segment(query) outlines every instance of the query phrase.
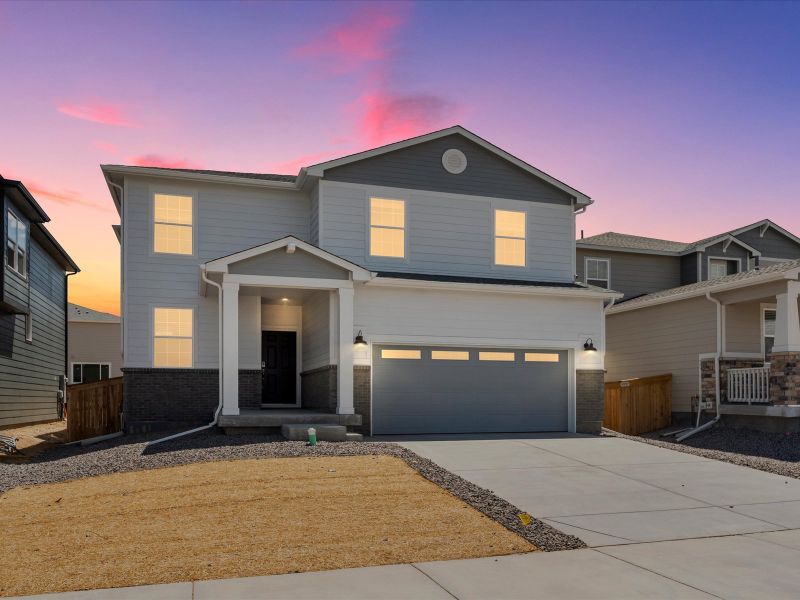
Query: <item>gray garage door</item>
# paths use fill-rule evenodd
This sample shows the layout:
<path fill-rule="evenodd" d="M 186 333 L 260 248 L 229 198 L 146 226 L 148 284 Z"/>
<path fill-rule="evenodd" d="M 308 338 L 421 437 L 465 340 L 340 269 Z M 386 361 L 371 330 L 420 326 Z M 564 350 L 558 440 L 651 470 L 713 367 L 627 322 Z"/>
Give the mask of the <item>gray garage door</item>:
<path fill-rule="evenodd" d="M 373 434 L 511 432 L 566 431 L 568 403 L 568 363 L 566 351 L 377 345 L 373 347 L 372 387 L 373 399 L 372 404 Z"/>

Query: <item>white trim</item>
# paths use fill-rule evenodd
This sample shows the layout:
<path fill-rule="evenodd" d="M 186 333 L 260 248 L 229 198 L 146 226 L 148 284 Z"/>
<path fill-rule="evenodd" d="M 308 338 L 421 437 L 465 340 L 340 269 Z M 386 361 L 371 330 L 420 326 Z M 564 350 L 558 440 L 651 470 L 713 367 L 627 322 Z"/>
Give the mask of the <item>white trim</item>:
<path fill-rule="evenodd" d="M 377 276 L 364 284 L 369 286 L 390 287 L 403 287 L 496 293 L 505 293 L 575 298 L 598 299 L 622 298 L 623 294 L 612 291 L 598 291 L 587 288 L 570 288 L 520 285 L 458 282 L 395 278 Z"/>
<path fill-rule="evenodd" d="M 499 206 L 494 202 L 492 202 L 491 210 L 492 218 L 491 232 L 492 250 L 492 264 L 493 270 L 503 271 L 504 270 L 516 271 L 520 269 L 527 269 L 529 263 L 527 254 L 529 246 L 528 241 L 528 233 L 529 229 L 528 222 L 529 214 L 527 210 L 523 208 L 507 208 L 503 206 Z M 523 259 L 524 263 L 521 265 L 514 265 L 499 263 L 497 262 L 496 247 L 498 238 L 501 239 L 523 240 L 524 244 L 523 253 Z M 522 213 L 524 218 L 524 237 L 505 236 L 497 234 L 497 211 L 516 213 Z"/>
<path fill-rule="evenodd" d="M 199 173 L 177 170 L 162 169 L 154 167 L 141 167 L 121 165 L 100 165 L 102 172 L 106 175 L 112 174 L 138 176 L 146 176 L 217 183 L 225 183 L 253 187 L 274 188 L 287 190 L 295 190 L 303 186 L 299 176 L 296 182 L 290 182 L 222 175 L 217 174 Z"/>
<path fill-rule="evenodd" d="M 697 253 L 697 282 L 704 281 L 702 269 L 702 257 L 704 253 L 701 251 Z"/>
<path fill-rule="evenodd" d="M 112 367 L 112 362 L 98 361 L 80 360 L 82 361 L 70 361 L 70 367 L 68 377 L 68 381 L 70 384 L 77 383 L 83 383 L 83 377 L 81 377 L 81 381 L 79 382 L 72 381 L 72 376 L 74 372 L 74 365 L 91 365 L 108 366 L 108 370 L 109 376 L 107 379 L 113 378 L 111 377 Z M 102 376 L 99 381 L 103 380 Z"/>
<path fill-rule="evenodd" d="M 728 257 L 714 256 L 708 255 L 706 264 L 707 268 L 707 280 L 711 280 L 710 273 L 710 264 L 712 260 L 722 260 L 731 262 L 736 260 L 737 264 L 737 273 L 742 273 L 741 264 L 741 258 L 734 258 Z M 732 275 L 727 272 L 725 276 Z M 720 277 L 716 277 L 713 279 L 717 279 Z"/>
<path fill-rule="evenodd" d="M 197 340 L 197 316 L 199 312 L 197 304 L 175 303 L 164 303 L 161 302 L 148 304 L 149 310 L 149 368 L 160 369 L 187 369 L 200 368 L 195 366 L 198 351 Z M 191 365 L 187 367 L 167 366 L 169 367 L 155 367 L 155 310 L 160 308 L 187 309 L 192 310 L 192 358 Z M 174 336 L 159 336 L 161 338 Z M 188 339 L 186 338 L 176 338 L 179 339 Z"/>
<path fill-rule="evenodd" d="M 323 177 L 326 170 L 377 156 L 455 134 L 459 134 L 476 144 L 513 164 L 519 168 L 532 174 L 575 198 L 579 205 L 588 205 L 592 203 L 591 198 L 540 170 L 512 155 L 460 126 L 456 125 L 452 127 L 383 146 L 347 156 L 309 166 L 304 170 L 307 176 Z"/>
<path fill-rule="evenodd" d="M 762 359 L 766 360 L 766 346 L 765 341 L 767 336 L 765 332 L 765 313 L 769 310 L 777 312 L 777 305 L 774 303 L 760 303 L 760 337 L 761 353 L 760 355 Z M 774 345 L 774 341 L 775 335 L 774 332 L 772 336 Z M 776 315 L 776 324 L 777 322 L 777 313 Z"/>
<path fill-rule="evenodd" d="M 329 289 L 352 288 L 354 284 L 352 280 L 275 276 L 231 274 L 225 273 L 223 276 L 223 282 L 237 283 L 237 284 L 248 287 L 271 287 L 305 289 Z"/>
<path fill-rule="evenodd" d="M 584 256 L 584 276 L 583 280 L 587 285 L 591 285 L 588 282 L 589 279 L 588 274 L 588 260 L 601 261 L 606 262 L 607 266 L 607 274 L 606 285 L 604 289 L 611 290 L 610 262 L 611 262 L 609 258 L 594 257 L 590 256 Z M 594 281 L 601 281 L 601 278 L 593 278 Z"/>
<path fill-rule="evenodd" d="M 368 264 L 372 262 L 382 263 L 384 261 L 400 264 L 409 262 L 409 223 L 408 212 L 409 202 L 407 196 L 401 197 L 390 197 L 387 195 L 373 194 L 365 193 L 366 205 L 366 242 L 364 256 L 364 262 Z M 402 257 L 371 254 L 372 244 L 372 231 L 373 227 L 381 229 L 403 230 L 403 255 Z M 373 199 L 403 202 L 403 228 L 398 227 L 377 225 L 372 225 L 372 203 Z"/>
<path fill-rule="evenodd" d="M 729 232 L 729 234 L 735 236 L 746 231 L 759 227 L 759 231 L 760 237 L 763 237 L 767 230 L 771 228 L 782 234 L 800 245 L 800 237 L 797 236 L 768 219 L 765 219 L 750 225 L 745 226 Z"/>
<path fill-rule="evenodd" d="M 680 252 L 681 256 L 703 251 L 712 246 L 724 241 L 729 245 L 731 243 L 735 243 L 749 251 L 755 256 L 760 256 L 760 252 L 756 249 L 735 237 L 729 233 L 722 234 L 706 242 L 701 245 L 693 246 L 685 250 Z"/>
<path fill-rule="evenodd" d="M 5 230 L 4 234 L 5 242 L 5 246 L 3 249 L 5 266 L 16 276 L 27 282 L 29 278 L 29 260 L 31 232 L 30 222 L 19 217 L 17 213 L 13 208 L 6 207 Z M 9 240 L 9 215 L 13 216 L 17 223 L 23 225 L 25 229 L 25 236 L 26 246 L 23 250 L 24 256 L 24 273 L 17 268 L 19 265 L 19 257 L 18 228 L 17 231 L 17 241 L 14 242 L 14 256 L 17 267 L 12 266 L 8 261 L 8 256 L 7 252 Z"/>
<path fill-rule="evenodd" d="M 232 264 L 286 247 L 292 244 L 296 247 L 314 256 L 347 270 L 352 274 L 353 280 L 360 281 L 369 280 L 373 274 L 368 270 L 322 249 L 290 235 L 280 239 L 225 256 L 205 262 L 205 266 L 208 272 L 228 273 L 228 267 Z M 301 278 L 283 278 L 287 279 L 303 279 Z"/>
<path fill-rule="evenodd" d="M 176 187 L 150 185 L 148 188 L 149 199 L 148 216 L 148 255 L 151 257 L 170 257 L 197 258 L 198 239 L 197 235 L 198 209 L 198 192 L 194 189 L 190 190 L 184 187 Z M 187 254 L 155 251 L 155 196 L 158 194 L 192 197 L 192 222 L 191 226 L 192 234 L 192 254 Z M 173 225 L 187 227 L 186 225 L 178 224 Z"/>

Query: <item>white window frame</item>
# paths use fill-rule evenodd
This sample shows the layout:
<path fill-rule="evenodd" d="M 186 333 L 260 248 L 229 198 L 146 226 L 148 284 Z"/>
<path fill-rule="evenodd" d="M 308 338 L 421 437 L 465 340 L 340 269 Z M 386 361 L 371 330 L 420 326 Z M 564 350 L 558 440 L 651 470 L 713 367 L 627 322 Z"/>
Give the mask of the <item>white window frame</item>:
<path fill-rule="evenodd" d="M 493 267 L 500 269 L 523 269 L 528 267 L 527 254 L 528 246 L 527 242 L 528 224 L 528 212 L 524 209 L 492 205 L 492 243 Z M 514 265 L 499 263 L 497 262 L 496 239 L 504 239 L 523 240 L 523 265 Z M 523 223 L 525 231 L 523 237 L 510 236 L 504 235 L 497 235 L 497 211 L 522 213 L 524 217 Z"/>
<path fill-rule="evenodd" d="M 149 344 L 150 350 L 150 363 L 152 368 L 161 369 L 188 369 L 195 368 L 197 352 L 197 306 L 193 305 L 167 304 L 150 304 L 150 340 Z M 192 339 L 192 348 L 191 365 L 184 367 L 175 366 L 163 367 L 155 367 L 155 342 L 157 338 L 155 334 L 155 313 L 156 309 L 187 309 L 192 311 L 192 333 L 191 338 L 170 336 L 158 336 L 158 339 Z"/>
<path fill-rule="evenodd" d="M 30 237 L 29 225 L 23 220 L 10 208 L 8 208 L 6 218 L 6 246 L 4 249 L 5 263 L 12 272 L 23 279 L 27 280 L 28 276 L 27 264 L 29 249 L 28 241 Z M 14 264 L 8 263 L 8 245 L 11 240 L 9 235 L 10 217 L 13 217 L 17 221 L 18 225 L 16 238 L 14 242 Z M 18 242 L 19 225 L 21 225 L 25 231 L 25 237 L 26 247 L 22 250 L 23 258 L 20 263 L 20 248 Z M 19 268 L 21 263 L 22 269 Z"/>
<path fill-rule="evenodd" d="M 367 237 L 366 258 L 370 260 L 402 262 L 407 262 L 409 253 L 408 206 L 408 202 L 406 198 L 401 198 L 390 195 L 372 194 L 367 196 Z M 403 241 L 403 257 L 372 254 L 372 234 L 373 228 L 378 229 L 388 229 L 401 230 L 404 232 Z M 403 203 L 403 227 L 376 225 L 372 225 L 372 199 L 397 201 Z"/>
<path fill-rule="evenodd" d="M 777 311 L 777 304 L 762 303 L 760 306 L 760 338 L 761 354 L 766 362 L 766 346 L 765 341 L 767 337 L 772 337 L 774 341 L 774 334 L 771 336 L 767 336 L 765 329 L 765 313 L 768 311 Z M 776 323 L 777 321 L 777 313 L 776 315 Z"/>
<path fill-rule="evenodd" d="M 154 257 L 161 256 L 193 258 L 197 256 L 197 236 L 198 210 L 197 193 L 193 191 L 188 191 L 185 189 L 173 189 L 166 187 L 159 187 L 150 189 L 150 201 L 149 212 L 150 228 L 149 235 L 150 239 L 149 248 L 149 255 Z M 192 201 L 192 224 L 190 225 L 160 221 L 156 221 L 155 216 L 155 197 L 162 194 L 166 195 L 191 197 Z M 155 246 L 156 239 L 155 234 L 156 224 L 172 225 L 190 228 L 192 233 L 192 254 L 187 254 L 156 251 Z"/>
<path fill-rule="evenodd" d="M 69 383 L 72 384 L 83 383 L 82 378 L 84 365 L 90 365 L 107 366 L 109 375 L 108 379 L 111 379 L 112 364 L 111 362 L 95 361 L 76 361 L 70 362 Z M 75 365 L 81 365 L 81 381 L 74 381 L 72 377 L 74 370 Z M 100 380 L 103 381 L 102 376 Z M 102 375 L 102 369 L 100 374 Z"/>
<path fill-rule="evenodd" d="M 610 260 L 609 258 L 591 257 L 584 257 L 584 282 L 589 286 L 588 265 L 589 261 L 605 262 L 607 269 L 607 279 L 597 278 L 590 278 L 594 281 L 605 281 L 606 283 L 603 289 L 611 289 L 611 271 Z"/>
<path fill-rule="evenodd" d="M 741 259 L 733 257 L 709 256 L 707 258 L 707 273 L 706 271 L 707 280 L 712 280 L 711 273 L 711 260 L 719 260 L 735 262 L 737 263 L 737 274 L 742 272 L 741 267 Z"/>

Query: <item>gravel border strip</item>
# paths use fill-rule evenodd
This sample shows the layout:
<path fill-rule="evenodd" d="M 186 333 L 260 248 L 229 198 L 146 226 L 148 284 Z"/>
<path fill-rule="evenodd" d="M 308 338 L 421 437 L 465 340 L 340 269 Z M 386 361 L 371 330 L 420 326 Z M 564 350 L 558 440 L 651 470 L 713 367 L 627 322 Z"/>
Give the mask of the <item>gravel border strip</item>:
<path fill-rule="evenodd" d="M 646 436 L 659 435 L 659 431 L 643 435 L 628 435 L 604 429 L 603 435 L 631 440 L 702 457 L 721 461 L 791 478 L 800 479 L 800 462 L 795 458 L 783 459 L 754 454 L 744 454 L 749 443 L 755 446 L 754 451 L 763 452 L 767 450 L 766 446 L 773 440 L 773 453 L 780 454 L 781 450 L 774 441 L 785 434 L 768 434 L 760 432 L 720 427 L 699 433 L 682 443 Z M 704 444 L 728 447 L 731 450 L 704 447 Z M 796 440 L 800 441 L 800 436 L 794 434 Z M 742 438 L 751 438 L 743 442 Z"/>
<path fill-rule="evenodd" d="M 262 458 L 385 455 L 400 458 L 426 479 L 441 487 L 477 510 L 525 539 L 544 552 L 584 548 L 586 544 L 578 538 L 564 533 L 535 518 L 526 527 L 518 517 L 523 511 L 493 493 L 450 472 L 426 458 L 396 444 L 388 442 L 321 442 L 313 448 L 300 441 L 285 441 L 281 436 L 268 436 L 261 434 L 228 436 L 214 432 L 204 432 L 146 448 L 144 443 L 155 436 L 127 436 L 88 447 L 58 447 L 25 463 L 13 464 L 0 463 L 0 494 L 16 487 L 62 482 L 92 476 L 176 466 L 211 461 Z"/>

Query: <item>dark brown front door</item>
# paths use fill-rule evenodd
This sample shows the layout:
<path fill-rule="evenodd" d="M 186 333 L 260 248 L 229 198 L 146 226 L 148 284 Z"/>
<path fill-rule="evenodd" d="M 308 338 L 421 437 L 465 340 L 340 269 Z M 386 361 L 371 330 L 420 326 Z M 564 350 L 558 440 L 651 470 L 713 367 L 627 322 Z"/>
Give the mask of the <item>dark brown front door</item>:
<path fill-rule="evenodd" d="M 262 404 L 296 404 L 296 332 L 284 332 L 262 331 Z"/>

